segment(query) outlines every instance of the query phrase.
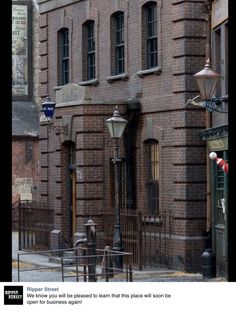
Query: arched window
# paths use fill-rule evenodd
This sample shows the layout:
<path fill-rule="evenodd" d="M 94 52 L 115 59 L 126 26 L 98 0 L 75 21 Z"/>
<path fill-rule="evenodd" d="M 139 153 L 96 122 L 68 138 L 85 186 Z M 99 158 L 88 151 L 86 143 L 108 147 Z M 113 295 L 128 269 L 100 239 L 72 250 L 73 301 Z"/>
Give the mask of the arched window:
<path fill-rule="evenodd" d="M 145 4 L 142 9 L 142 43 L 143 51 L 142 49 L 143 59 L 143 69 L 150 69 L 158 66 L 158 47 L 157 24 L 157 6 L 156 2 L 152 1 Z"/>
<path fill-rule="evenodd" d="M 69 35 L 69 30 L 66 28 L 62 28 L 58 33 L 58 84 L 60 85 L 64 85 L 68 83 L 69 83 Z"/>
<path fill-rule="evenodd" d="M 150 215 L 157 214 L 159 211 L 159 191 L 160 169 L 160 158 L 159 145 L 157 140 L 153 139 L 148 139 L 150 140 L 145 141 L 145 148 L 147 163 L 147 183 L 148 205 L 148 211 Z"/>

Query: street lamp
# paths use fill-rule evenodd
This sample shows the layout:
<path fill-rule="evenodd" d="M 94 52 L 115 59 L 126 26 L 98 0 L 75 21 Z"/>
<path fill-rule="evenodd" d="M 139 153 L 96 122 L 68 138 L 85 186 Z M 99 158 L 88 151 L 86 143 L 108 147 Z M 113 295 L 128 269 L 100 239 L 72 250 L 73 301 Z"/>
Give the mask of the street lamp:
<path fill-rule="evenodd" d="M 116 106 L 112 117 L 106 120 L 107 126 L 112 139 L 114 139 L 115 143 L 114 150 L 114 156 L 113 160 L 114 166 L 115 188 L 115 224 L 113 242 L 113 251 L 123 251 L 123 245 L 121 232 L 120 225 L 120 213 L 119 190 L 119 169 L 118 162 L 122 161 L 118 157 L 119 144 L 118 141 L 122 136 L 127 123 L 127 120 L 121 117 L 118 111 L 118 107 Z M 118 255 L 115 258 L 115 264 L 116 268 L 123 269 L 123 261 L 122 256 Z"/>
<path fill-rule="evenodd" d="M 49 123 L 49 133 L 53 131 L 55 131 L 56 134 L 60 134 L 61 133 L 65 135 L 69 134 L 68 133 L 68 127 L 67 125 L 63 126 L 57 126 L 53 125 L 52 121 L 53 119 L 56 103 L 52 101 L 51 101 L 49 96 L 48 95 L 44 103 L 42 103 L 43 112 L 44 112 L 46 119 Z"/>
<path fill-rule="evenodd" d="M 211 70 L 210 61 L 208 58 L 204 68 L 204 69 L 194 75 L 195 79 L 196 78 L 200 93 L 200 97 L 199 95 L 187 101 L 186 105 L 189 104 L 196 105 L 205 108 L 208 112 L 212 112 L 214 111 L 224 113 L 228 113 L 228 111 L 223 110 L 222 105 L 220 109 L 219 107 L 223 102 L 227 102 L 229 98 L 225 97 L 217 97 L 213 96 L 217 83 L 220 77 L 220 75 Z M 197 101 L 195 100 L 201 97 L 201 101 Z"/>

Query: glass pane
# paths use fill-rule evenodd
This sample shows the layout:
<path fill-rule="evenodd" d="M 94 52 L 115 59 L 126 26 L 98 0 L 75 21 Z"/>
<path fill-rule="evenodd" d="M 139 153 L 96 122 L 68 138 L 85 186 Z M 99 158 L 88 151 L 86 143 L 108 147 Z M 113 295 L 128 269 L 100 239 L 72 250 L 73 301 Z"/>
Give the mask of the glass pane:
<path fill-rule="evenodd" d="M 120 46 L 116 48 L 116 74 L 119 74 L 124 72 L 124 46 Z"/>
<path fill-rule="evenodd" d="M 124 17 L 123 13 L 121 14 L 116 16 L 116 43 L 117 45 L 123 43 L 124 41 Z"/>
<path fill-rule="evenodd" d="M 157 66 L 157 38 L 152 39 L 148 40 L 148 68 L 152 68 Z"/>
<path fill-rule="evenodd" d="M 88 56 L 87 63 L 88 61 L 88 80 L 95 78 L 95 53 L 90 53 Z"/>
<path fill-rule="evenodd" d="M 94 23 L 92 23 L 88 25 L 88 52 L 91 51 L 93 51 L 95 49 L 94 34 Z"/>

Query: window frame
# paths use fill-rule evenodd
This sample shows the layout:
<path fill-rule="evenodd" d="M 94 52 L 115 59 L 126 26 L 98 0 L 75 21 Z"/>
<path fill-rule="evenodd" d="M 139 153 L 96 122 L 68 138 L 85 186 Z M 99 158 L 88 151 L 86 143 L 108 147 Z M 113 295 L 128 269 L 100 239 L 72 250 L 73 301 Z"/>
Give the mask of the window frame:
<path fill-rule="evenodd" d="M 146 6 L 146 31 L 147 49 L 146 54 L 147 60 L 146 58 L 147 65 L 147 69 L 157 68 L 158 64 L 158 46 L 157 25 L 157 5 L 153 3 L 152 3 Z M 154 46 L 154 49 L 150 47 Z M 151 28 L 151 33 L 150 31 Z M 153 59 L 151 60 L 152 57 Z"/>
<path fill-rule="evenodd" d="M 64 85 L 70 82 L 70 48 L 69 43 L 70 45 L 69 36 L 69 29 L 67 28 L 63 28 L 58 31 L 59 38 L 59 62 L 59 66 L 58 79 L 60 83 L 58 84 L 63 85 Z"/>
<path fill-rule="evenodd" d="M 90 21 L 86 24 L 87 42 L 87 61 L 86 65 L 87 69 L 87 80 L 90 80 L 95 79 L 96 74 L 96 70 L 95 47 L 95 38 L 94 29 L 95 23 L 94 21 Z"/>
<path fill-rule="evenodd" d="M 221 78 L 217 84 L 216 91 L 216 96 L 228 96 L 228 41 L 228 22 L 225 22 L 218 26 L 213 29 L 212 31 L 213 37 L 212 35 L 213 46 L 214 48 L 212 49 L 213 53 L 212 57 L 213 59 L 213 67 L 216 72 L 220 74 L 223 78 Z"/>
<path fill-rule="evenodd" d="M 124 30 L 124 12 L 119 12 L 114 15 L 115 20 L 115 73 L 116 75 L 123 74 L 125 71 L 125 49 Z"/>

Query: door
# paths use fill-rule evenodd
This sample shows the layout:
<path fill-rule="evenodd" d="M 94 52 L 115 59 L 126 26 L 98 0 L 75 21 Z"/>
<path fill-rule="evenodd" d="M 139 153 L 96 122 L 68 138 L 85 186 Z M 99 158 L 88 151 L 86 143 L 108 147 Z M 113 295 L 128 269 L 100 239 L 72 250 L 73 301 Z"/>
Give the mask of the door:
<path fill-rule="evenodd" d="M 227 270 L 226 272 L 227 262 L 227 180 L 227 174 L 220 167 L 213 163 L 213 200 L 212 204 L 213 212 L 213 248 L 215 252 L 216 258 L 216 272 L 218 276 L 226 276 Z M 227 152 L 225 151 L 219 152 L 218 150 L 217 155 L 218 157 L 227 160 Z"/>
<path fill-rule="evenodd" d="M 68 232 L 68 236 L 71 246 L 73 246 L 73 236 L 77 229 L 76 226 L 76 176 L 75 155 L 75 151 L 74 144 L 70 144 L 69 146 L 68 167 Z"/>

